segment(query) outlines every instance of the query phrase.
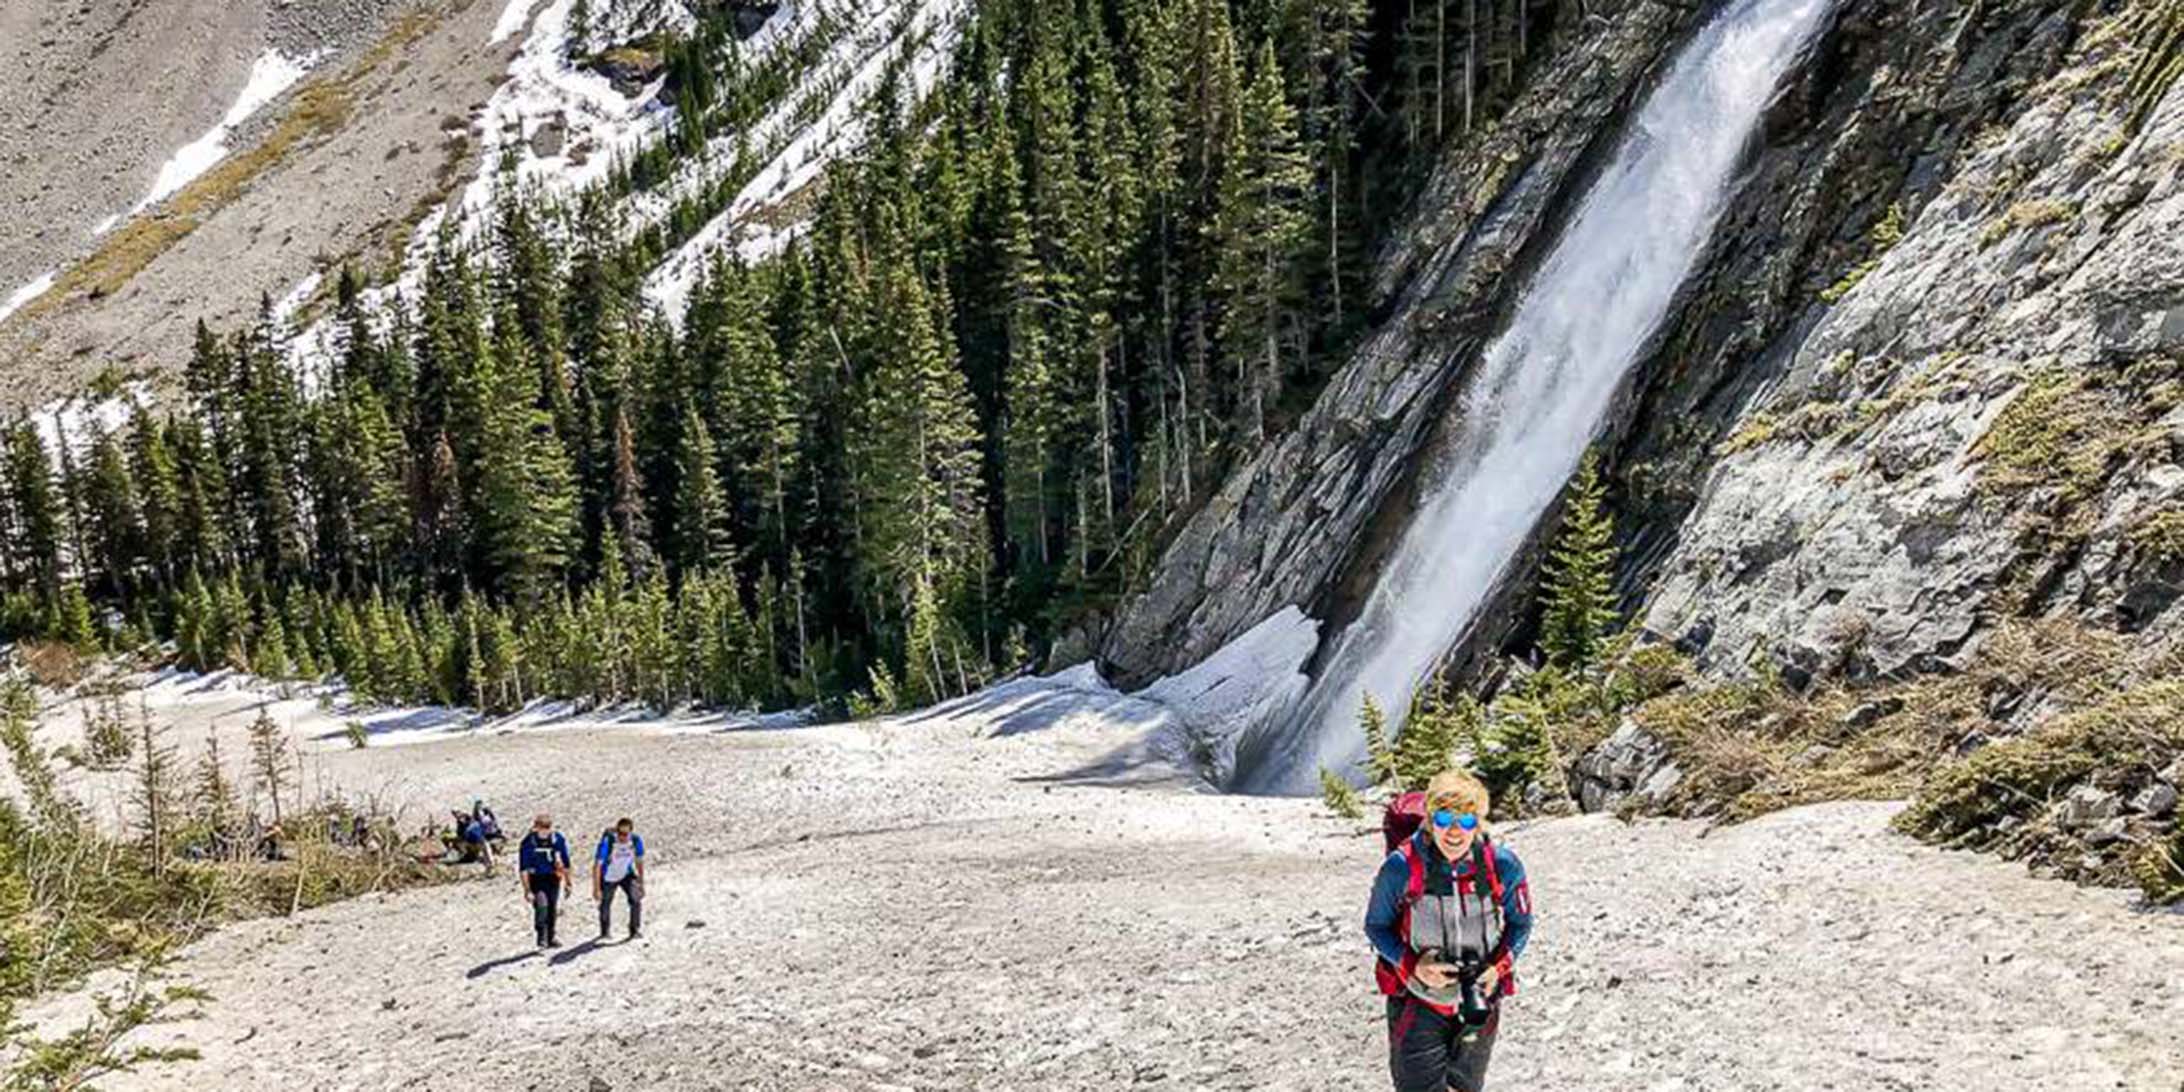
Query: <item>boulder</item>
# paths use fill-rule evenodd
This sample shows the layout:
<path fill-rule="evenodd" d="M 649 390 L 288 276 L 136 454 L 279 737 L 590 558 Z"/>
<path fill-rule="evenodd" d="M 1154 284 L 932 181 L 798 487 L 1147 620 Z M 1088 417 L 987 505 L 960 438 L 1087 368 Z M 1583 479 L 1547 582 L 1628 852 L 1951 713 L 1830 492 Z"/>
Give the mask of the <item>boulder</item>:
<path fill-rule="evenodd" d="M 2056 817 L 2058 824 L 2067 829 L 2080 830 L 2097 826 L 2121 815 L 2123 808 L 2123 799 L 2117 794 L 2086 783 L 2073 788 L 2057 808 Z"/>
<path fill-rule="evenodd" d="M 665 57 L 658 51 L 634 46 L 620 46 L 602 52 L 591 61 L 591 68 L 610 82 L 618 93 L 626 97 L 633 97 L 661 74 L 665 67 Z"/>
<path fill-rule="evenodd" d="M 2132 797 L 2129 804 L 2131 810 L 2140 814 L 2156 818 L 2167 817 L 2175 812 L 2179 801 L 2179 792 L 2177 788 L 2165 782 L 2156 781 L 2143 789 Z"/>
<path fill-rule="evenodd" d="M 1610 811 L 1635 796 L 1642 803 L 1660 801 L 1679 784 L 1683 775 L 1670 758 L 1666 745 L 1632 720 L 1626 719 L 1615 733 L 1578 760 L 1572 771 L 1573 786 L 1580 808 L 1587 812 Z"/>

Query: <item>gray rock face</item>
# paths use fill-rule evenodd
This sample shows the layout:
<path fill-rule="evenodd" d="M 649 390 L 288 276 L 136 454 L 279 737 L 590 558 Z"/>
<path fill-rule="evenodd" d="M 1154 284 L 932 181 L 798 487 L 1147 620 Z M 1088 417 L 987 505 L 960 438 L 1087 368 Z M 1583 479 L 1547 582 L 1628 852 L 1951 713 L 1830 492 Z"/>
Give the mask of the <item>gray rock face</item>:
<path fill-rule="evenodd" d="M 2063 826 L 2074 829 L 2095 827 L 2111 820 L 2119 820 L 2124 804 L 2117 794 L 2089 785 L 2080 785 L 2073 788 L 2056 810 L 2056 820 Z"/>
<path fill-rule="evenodd" d="M 1101 650 L 1115 680 L 1126 685 L 1188 666 L 1286 605 L 1300 605 L 1318 615 L 1385 508 L 1400 508 L 1406 480 L 1445 411 L 1444 396 L 1496 322 L 1496 313 L 1523 278 L 1514 276 L 1582 172 L 1586 152 L 1614 133 L 1614 120 L 1691 13 L 1668 5 L 1639 4 L 1601 13 L 1558 47 L 1525 98 L 1499 126 L 1453 142 L 1454 151 L 1432 180 L 1390 253 L 1379 256 L 1380 296 L 1394 300 L 1388 319 L 1365 341 L 1296 426 L 1235 471 L 1176 536 L 1146 591 L 1126 603 L 1105 636 Z"/>
<path fill-rule="evenodd" d="M 2156 782 L 2132 797 L 2129 805 L 2131 810 L 2153 818 L 2167 818 L 2175 813 L 2179 800 L 2179 791 L 2166 783 Z"/>
<path fill-rule="evenodd" d="M 2117 24 L 2092 23 L 2073 35 L 2058 15 L 2033 26 L 2025 50 L 2056 54 L 2058 74 L 2026 90 L 2008 122 L 1938 163 L 1927 148 L 1896 193 L 1909 218 L 1902 239 L 1831 303 L 1813 302 L 1799 327 L 1755 356 L 1693 504 L 1674 529 L 1650 528 L 1666 545 L 1647 575 L 1643 623 L 1661 633 L 1710 628 L 1705 664 L 1725 672 L 1769 656 L 1789 675 L 1866 677 L 1951 668 L 2004 616 L 2055 615 L 2139 635 L 2144 648 L 2167 647 L 2184 619 L 2175 608 L 2184 571 L 2143 533 L 2150 519 L 2184 502 L 2184 468 L 2176 460 L 2184 413 L 2153 392 L 2176 368 L 2165 362 L 2184 342 L 2184 182 L 2172 165 L 2184 130 L 2184 96 L 2172 93 L 2127 140 L 2112 81 L 2124 78 Z M 1878 74 L 1911 95 L 1919 92 L 1916 73 Z"/>
<path fill-rule="evenodd" d="M 1640 803 L 1662 801 L 1682 780 L 1682 771 L 1670 760 L 1667 745 L 1632 721 L 1626 720 L 1610 738 L 1597 745 L 1574 765 L 1571 778 L 1579 806 L 1585 813 L 1612 810 L 1633 797 Z"/>

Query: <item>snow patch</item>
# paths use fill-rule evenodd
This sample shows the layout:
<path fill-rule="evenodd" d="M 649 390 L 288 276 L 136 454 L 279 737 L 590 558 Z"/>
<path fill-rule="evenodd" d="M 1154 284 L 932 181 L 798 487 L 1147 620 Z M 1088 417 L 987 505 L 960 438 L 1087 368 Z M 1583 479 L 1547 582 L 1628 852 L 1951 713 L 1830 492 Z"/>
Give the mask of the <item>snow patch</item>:
<path fill-rule="evenodd" d="M 269 50 L 254 62 L 243 90 L 221 121 L 197 140 L 185 146 L 163 165 L 149 193 L 130 212 L 131 216 L 177 192 L 229 154 L 228 137 L 255 112 L 299 81 L 322 56 L 323 51 L 292 59 L 275 50 Z M 111 227 L 111 220 L 101 227 Z"/>
<path fill-rule="evenodd" d="M 51 289 L 56 282 L 57 271 L 50 270 L 37 278 L 19 288 L 0 303 L 0 320 L 4 320 L 13 313 Z"/>
<path fill-rule="evenodd" d="M 1186 743 L 1215 784 L 1227 784 L 1234 772 L 1236 745 L 1243 733 L 1297 702 L 1310 683 L 1302 668 L 1317 649 L 1320 624 L 1294 605 L 1265 619 L 1186 671 L 1157 680 L 1132 696 L 1159 704 L 1175 712 Z"/>
<path fill-rule="evenodd" d="M 94 238 L 102 236 L 118 224 L 121 218 L 121 214 L 117 213 L 106 217 L 93 226 L 91 233 Z"/>
<path fill-rule="evenodd" d="M 530 17 L 531 9 L 536 0 L 510 0 L 498 19 L 488 40 L 489 44 L 498 43 L 521 30 Z"/>
<path fill-rule="evenodd" d="M 544 194 L 566 194 L 601 179 L 617 159 L 629 156 L 666 128 L 673 111 L 656 97 L 662 81 L 656 81 L 632 97 L 622 96 L 604 76 L 571 65 L 565 51 L 570 11 L 576 0 L 552 0 L 531 19 L 529 32 L 473 128 L 480 143 L 478 174 L 454 200 L 426 216 L 410 239 L 401 275 L 392 283 L 365 291 L 362 301 L 368 313 L 380 313 L 397 292 L 414 300 L 421 290 L 424 264 L 444 223 L 451 217 L 459 240 L 474 241 L 488 225 L 493 198 L 502 185 L 534 186 Z M 326 317 L 291 340 L 289 360 L 307 386 L 324 371 L 335 344 L 336 325 Z M 561 147 L 554 155 L 539 155 L 531 140 L 547 124 L 563 129 Z M 677 4 L 665 15 L 670 26 L 688 18 L 686 10 Z M 504 158 L 514 161 L 511 173 L 499 169 Z M 511 0 L 511 10 L 528 10 L 521 0 Z"/>
<path fill-rule="evenodd" d="M 126 384 L 120 394 L 93 402 L 83 397 L 73 397 L 50 402 L 32 412 L 31 420 L 47 450 L 58 458 L 62 435 L 68 439 L 72 455 L 80 455 L 87 439 L 92 435 L 113 433 L 124 426 L 139 405 L 151 405 L 150 385 L 145 381 L 137 380 Z"/>
<path fill-rule="evenodd" d="M 285 322 L 315 293 L 323 281 L 323 272 L 313 271 L 273 305 L 273 315 L 276 320 Z"/>

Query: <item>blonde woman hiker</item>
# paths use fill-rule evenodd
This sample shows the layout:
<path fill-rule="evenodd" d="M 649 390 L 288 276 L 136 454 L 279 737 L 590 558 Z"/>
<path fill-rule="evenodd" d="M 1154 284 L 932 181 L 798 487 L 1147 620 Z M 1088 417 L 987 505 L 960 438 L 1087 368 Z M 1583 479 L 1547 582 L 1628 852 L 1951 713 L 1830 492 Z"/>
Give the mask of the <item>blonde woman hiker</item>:
<path fill-rule="evenodd" d="M 1409 815 L 1417 828 L 1396 841 L 1373 883 L 1364 929 L 1376 952 L 1376 981 L 1386 1000 L 1390 1070 L 1396 1092 L 1483 1092 L 1487 1067 L 1498 1032 L 1501 999 L 1515 992 L 1513 965 L 1526 946 L 1534 919 L 1524 867 L 1513 852 L 1494 841 L 1484 820 L 1490 809 L 1489 791 L 1471 775 L 1451 769 L 1433 777 L 1422 797 L 1390 805 L 1390 825 Z"/>

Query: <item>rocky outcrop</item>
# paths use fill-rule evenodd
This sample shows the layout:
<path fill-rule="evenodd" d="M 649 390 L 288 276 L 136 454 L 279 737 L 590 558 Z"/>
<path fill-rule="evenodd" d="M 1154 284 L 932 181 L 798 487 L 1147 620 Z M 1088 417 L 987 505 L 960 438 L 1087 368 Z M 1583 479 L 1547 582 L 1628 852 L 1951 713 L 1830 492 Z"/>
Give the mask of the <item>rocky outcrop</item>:
<path fill-rule="evenodd" d="M 1826 154 L 1793 170 L 1759 169 L 1785 188 L 1732 236 L 1662 363 L 1626 452 L 1623 474 L 1652 557 L 1641 563 L 1645 625 L 1664 635 L 1706 631 L 1701 662 L 1723 672 L 1767 656 L 1794 682 L 1823 675 L 1867 679 L 1954 668 L 2003 617 L 2062 614 L 2165 646 L 2183 623 L 2184 553 L 2168 536 L 2184 492 L 2184 367 L 2184 183 L 2175 164 L 2184 138 L 2184 96 L 2170 94 L 2134 134 L 2120 93 L 2137 56 L 2137 5 L 2101 21 L 2075 22 L 2070 4 L 2024 4 L 1951 38 L 1904 12 L 1870 27 L 1875 42 L 1912 34 L 1933 44 L 1865 77 L 1870 104 L 1820 128 Z M 1873 258 L 1843 251 L 1841 230 L 1893 207 L 1902 210 L 1901 239 Z M 1876 211 L 1843 223 L 1834 242 L 1797 213 L 1841 200 Z M 1772 339 L 1704 336 L 1755 324 L 1783 329 Z M 1833 266 L 1784 259 L 1788 254 L 1839 255 Z M 1695 484 L 1687 512 L 1674 519 L 1683 482 Z"/>
<path fill-rule="evenodd" d="M 1286 606 L 1305 606 L 1318 616 L 1339 615 L 1346 574 L 1370 571 L 1373 542 L 1399 526 L 1418 457 L 1446 416 L 1447 395 L 1523 279 L 1520 272 L 1549 238 L 1556 215 L 1583 183 L 1589 157 L 1615 136 L 1616 121 L 1693 12 L 1668 5 L 1623 5 L 1558 35 L 1531 75 L 1529 89 L 1499 124 L 1459 138 L 1376 266 L 1387 314 L 1295 427 L 1237 469 L 1175 536 L 1149 588 L 1126 604 L 1105 635 L 1101 654 L 1115 677 L 1127 684 L 1187 667 Z"/>
<path fill-rule="evenodd" d="M 1570 777 L 1571 792 L 1582 812 L 1614 811 L 1628 801 L 1640 808 L 1663 801 L 1682 781 L 1682 771 L 1672 760 L 1666 744 L 1628 719 L 1615 732 L 1572 765 Z"/>

